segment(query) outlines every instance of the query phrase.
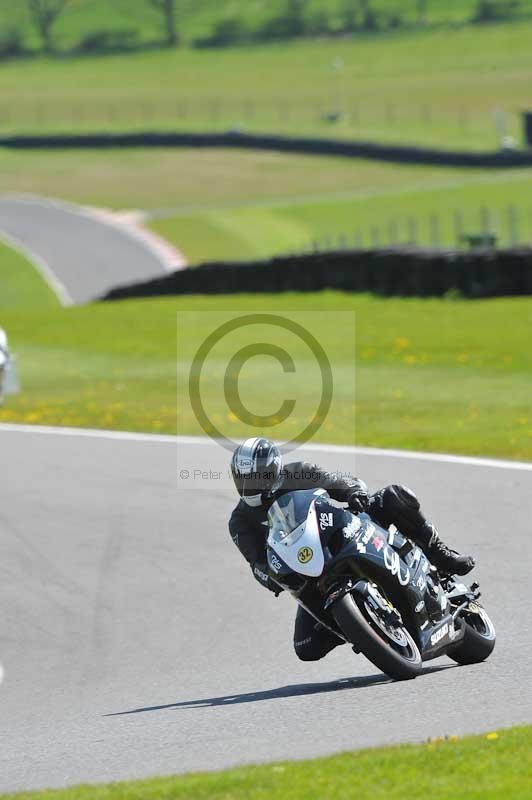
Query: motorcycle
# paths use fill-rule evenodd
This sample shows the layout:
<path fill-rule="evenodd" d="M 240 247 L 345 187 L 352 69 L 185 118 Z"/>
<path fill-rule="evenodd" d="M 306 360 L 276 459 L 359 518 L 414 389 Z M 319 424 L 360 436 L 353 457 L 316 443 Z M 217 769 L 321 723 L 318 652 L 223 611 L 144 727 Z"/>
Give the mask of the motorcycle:
<path fill-rule="evenodd" d="M 2 403 L 4 394 L 4 390 L 5 378 L 8 364 L 8 360 L 7 353 L 3 349 L 1 345 L 2 341 L 1 336 L 2 332 L 0 329 L 0 404 Z"/>
<path fill-rule="evenodd" d="M 7 337 L 4 331 L 0 327 L 0 405 L 2 404 L 4 396 L 9 394 L 11 395 L 16 394 L 20 391 L 20 387 L 16 367 L 16 363 L 14 357 L 10 354 L 8 346 Z"/>
<path fill-rule="evenodd" d="M 361 653 L 390 678 L 401 680 L 415 678 L 421 671 L 423 662 L 445 655 L 462 665 L 484 661 L 494 649 L 496 636 L 493 624 L 479 601 L 480 593 L 478 583 L 467 586 L 456 576 L 440 574 L 418 546 L 394 529 L 385 530 L 365 513 L 356 514 L 334 503 L 324 489 L 291 492 L 281 496 L 271 507 L 268 514 L 269 533 L 267 543 L 267 555 L 270 578 L 290 594 L 321 625 L 352 646 L 355 653 Z"/>

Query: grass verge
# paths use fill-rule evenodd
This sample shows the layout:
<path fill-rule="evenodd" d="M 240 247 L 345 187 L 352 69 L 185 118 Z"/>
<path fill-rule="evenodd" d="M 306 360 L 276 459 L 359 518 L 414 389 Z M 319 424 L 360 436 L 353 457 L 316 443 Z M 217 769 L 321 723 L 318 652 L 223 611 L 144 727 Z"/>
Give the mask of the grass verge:
<path fill-rule="evenodd" d="M 0 299 L 0 322 L 7 330 L 18 361 L 24 393 L 9 399 L 0 411 L 0 421 L 124 429 L 155 432 L 202 434 L 184 390 L 177 401 L 177 389 L 185 384 L 195 350 L 221 314 L 260 311 L 297 312 L 299 320 L 319 338 L 335 370 L 334 412 L 328 416 L 315 438 L 320 441 L 532 459 L 532 415 L 530 401 L 532 298 L 509 298 L 480 301 L 450 300 L 387 299 L 337 292 L 219 297 L 174 297 L 61 309 L 53 304 L 12 307 L 4 290 Z M 250 435 L 249 428 L 228 412 L 223 391 L 223 373 L 231 356 L 248 341 L 241 333 L 226 341 L 214 355 L 204 393 L 209 413 L 225 434 L 236 437 Z M 284 389 L 278 362 L 265 356 L 251 359 L 242 375 L 244 403 L 258 414 L 268 414 Z M 303 426 L 316 393 L 314 364 L 309 354 L 297 352 L 297 387 L 301 401 L 287 421 L 269 432 L 276 437 L 290 436 Z M 11 281 L 10 254 L 2 249 L 0 257 L 0 281 L 4 288 Z M 26 264 L 25 280 L 40 284 L 40 277 Z M 186 336 L 177 337 L 178 321 L 186 318 Z M 352 311 L 355 315 L 356 348 L 353 347 Z"/>
<path fill-rule="evenodd" d="M 59 304 L 54 294 L 34 267 L 29 264 L 25 257 L 2 242 L 2 235 L 0 231 L 0 325 L 2 320 L 2 311 L 7 309 L 44 310 L 58 308 Z"/>
<path fill-rule="evenodd" d="M 418 745 L 406 745 L 365 750 L 302 762 L 284 762 L 266 766 L 238 768 L 216 773 L 197 774 L 94 786 L 79 786 L 56 791 L 32 792 L 0 796 L 0 800 L 81 800 L 154 800 L 166 799 L 215 800 L 265 800 L 269 798 L 304 800 L 328 798 L 332 800 L 402 800 L 407 797 L 411 800 L 448 800 L 454 796 L 471 800 L 523 800 L 531 797 L 532 777 L 532 726 L 522 726 L 478 736 L 440 740 Z"/>

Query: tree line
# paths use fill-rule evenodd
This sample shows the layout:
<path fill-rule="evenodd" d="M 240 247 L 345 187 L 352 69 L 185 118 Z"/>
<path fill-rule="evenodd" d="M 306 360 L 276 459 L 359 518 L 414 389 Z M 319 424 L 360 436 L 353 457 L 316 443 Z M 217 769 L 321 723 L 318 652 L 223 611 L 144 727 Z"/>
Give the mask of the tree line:
<path fill-rule="evenodd" d="M 281 10 L 277 15 L 268 19 L 253 31 L 246 30 L 238 17 L 221 16 L 214 25 L 210 35 L 193 43 L 199 46 L 221 46 L 247 41 L 273 40 L 308 35 L 330 34 L 328 14 L 325 8 L 311 16 L 309 12 L 309 0 L 285 0 Z M 358 31 L 372 32 L 384 28 L 399 27 L 404 23 L 400 13 L 378 11 L 374 0 L 344 0 L 341 6 L 341 22 L 340 33 L 352 33 Z M 32 23 L 38 34 L 43 52 L 50 53 L 54 50 L 54 28 L 59 18 L 75 0 L 25 0 Z M 181 27 L 184 0 L 144 0 L 159 14 L 164 45 L 173 49 L 182 42 Z M 487 22 L 507 19 L 520 9 L 520 0 L 477 0 L 471 22 Z M 19 33 L 11 31 L 4 34 L 4 47 L 0 41 L 0 53 L 17 55 L 23 51 Z M 429 0 L 414 0 L 415 23 L 423 25 L 428 23 Z M 98 32 L 86 37 L 86 49 L 96 49 L 105 42 L 106 33 Z"/>
<path fill-rule="evenodd" d="M 53 29 L 58 19 L 68 6 L 72 4 L 72 0 L 27 0 L 30 17 L 39 35 L 43 50 L 49 53 L 53 51 Z M 178 0 L 146 0 L 150 5 L 160 13 L 165 33 L 165 42 L 167 46 L 174 47 L 179 43 L 178 24 Z"/>

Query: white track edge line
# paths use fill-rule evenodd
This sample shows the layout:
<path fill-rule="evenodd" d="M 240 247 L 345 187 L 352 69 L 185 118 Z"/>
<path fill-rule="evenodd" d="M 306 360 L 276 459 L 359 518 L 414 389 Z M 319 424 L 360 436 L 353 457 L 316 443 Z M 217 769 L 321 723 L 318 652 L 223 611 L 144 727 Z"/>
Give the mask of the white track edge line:
<path fill-rule="evenodd" d="M 62 305 L 66 307 L 74 305 L 74 301 L 65 286 L 56 275 L 51 267 L 45 259 L 30 248 L 20 240 L 0 229 L 0 241 L 3 241 L 7 247 L 9 247 L 20 254 L 34 266 L 46 283 L 56 296 Z"/>
<path fill-rule="evenodd" d="M 298 449 L 320 452 L 349 454 L 406 459 L 513 470 L 522 471 L 532 471 L 532 462 L 515 461 L 437 453 L 345 445 L 323 444 L 303 444 Z M 196 446 L 212 446 L 216 441 L 206 437 L 183 436 L 97 429 L 30 425 L 11 423 L 0 423 L 0 433 L 7 432 L 74 437 L 172 444 L 174 445 L 185 444 Z"/>

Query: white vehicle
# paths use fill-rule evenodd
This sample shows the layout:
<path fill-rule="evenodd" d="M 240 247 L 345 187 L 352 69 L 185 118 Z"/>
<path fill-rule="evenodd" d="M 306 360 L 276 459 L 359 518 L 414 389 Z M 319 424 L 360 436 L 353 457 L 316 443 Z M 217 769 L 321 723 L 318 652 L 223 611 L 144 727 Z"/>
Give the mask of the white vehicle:
<path fill-rule="evenodd" d="M 17 394 L 20 390 L 16 368 L 15 360 L 12 356 L 9 350 L 7 335 L 4 330 L 0 327 L 0 404 L 3 400 L 4 395 L 11 394 Z"/>

